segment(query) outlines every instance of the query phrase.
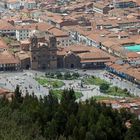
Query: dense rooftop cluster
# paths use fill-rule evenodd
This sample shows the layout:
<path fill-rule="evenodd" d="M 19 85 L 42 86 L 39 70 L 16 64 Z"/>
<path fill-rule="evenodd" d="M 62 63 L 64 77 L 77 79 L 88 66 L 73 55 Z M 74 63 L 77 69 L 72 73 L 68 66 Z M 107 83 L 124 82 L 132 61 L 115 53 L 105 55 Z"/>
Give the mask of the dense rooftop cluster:
<path fill-rule="evenodd" d="M 140 57 L 140 11 L 140 5 L 139 0 L 91 0 L 86 1 L 76 0 L 72 1 L 68 0 L 58 1 L 60 0 L 4 0 L 0 2 L 1 7 L 0 18 L 1 16 L 0 24 L 1 44 L 6 43 L 0 46 L 3 57 L 13 55 L 13 63 L 5 61 L 5 65 L 1 65 L 1 70 L 17 70 L 27 68 L 35 69 L 66 68 L 104 68 L 127 79 L 137 83 L 140 81 L 139 75 Z M 53 35 L 54 40 L 49 40 Z M 31 40 L 33 35 L 35 39 Z M 88 48 L 88 52 L 84 50 Z M 7 53 L 3 53 L 3 51 L 7 51 Z M 38 50 L 38 54 L 34 53 Z M 55 39 L 56 42 L 52 45 Z M 33 41 L 37 42 L 34 45 Z M 2 61 L 4 61 L 1 57 Z"/>

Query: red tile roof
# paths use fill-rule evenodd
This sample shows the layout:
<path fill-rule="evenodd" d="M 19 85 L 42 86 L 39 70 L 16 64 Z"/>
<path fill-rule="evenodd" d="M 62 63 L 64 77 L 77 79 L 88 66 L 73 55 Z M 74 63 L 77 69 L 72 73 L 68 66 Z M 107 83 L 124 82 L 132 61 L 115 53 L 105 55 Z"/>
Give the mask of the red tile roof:
<path fill-rule="evenodd" d="M 8 51 L 4 51 L 0 53 L 0 64 L 18 64 L 19 62 L 20 61 L 9 52 Z"/>

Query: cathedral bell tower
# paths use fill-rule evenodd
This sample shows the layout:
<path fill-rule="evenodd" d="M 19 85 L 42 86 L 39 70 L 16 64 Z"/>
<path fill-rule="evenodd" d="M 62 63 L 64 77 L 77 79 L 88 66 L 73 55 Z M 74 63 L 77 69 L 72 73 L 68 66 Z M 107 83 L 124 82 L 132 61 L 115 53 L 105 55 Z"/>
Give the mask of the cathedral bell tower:
<path fill-rule="evenodd" d="M 30 49 L 31 55 L 31 69 L 38 69 L 38 41 L 37 36 L 33 35 L 30 39 L 31 43 Z"/>
<path fill-rule="evenodd" d="M 55 36 L 50 36 L 49 39 L 49 57 L 50 61 L 49 66 L 50 69 L 56 69 L 57 67 L 57 41 Z"/>

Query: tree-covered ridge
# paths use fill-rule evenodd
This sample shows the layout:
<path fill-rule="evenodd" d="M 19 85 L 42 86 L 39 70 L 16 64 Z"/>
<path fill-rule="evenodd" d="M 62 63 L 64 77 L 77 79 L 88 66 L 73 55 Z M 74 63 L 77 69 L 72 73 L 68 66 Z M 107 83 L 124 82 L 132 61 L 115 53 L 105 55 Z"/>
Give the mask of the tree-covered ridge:
<path fill-rule="evenodd" d="M 60 101 L 54 96 L 51 94 L 43 98 L 38 99 L 34 94 L 32 95 L 27 94 L 23 99 L 22 95 L 18 87 L 15 91 L 15 95 L 11 103 L 4 98 L 2 98 L 0 102 L 0 140 L 130 140 L 128 139 L 135 140 L 140 140 L 140 121 L 137 120 L 134 115 L 122 109 L 119 114 L 118 110 L 114 110 L 110 107 L 108 107 L 104 104 L 97 103 L 96 101 L 92 99 L 85 102 L 84 103 L 80 102 L 79 103 L 75 102 L 76 98 L 73 90 L 64 90 L 62 97 Z M 132 124 L 130 129 L 126 128 L 125 124 L 127 120 L 130 120 Z"/>

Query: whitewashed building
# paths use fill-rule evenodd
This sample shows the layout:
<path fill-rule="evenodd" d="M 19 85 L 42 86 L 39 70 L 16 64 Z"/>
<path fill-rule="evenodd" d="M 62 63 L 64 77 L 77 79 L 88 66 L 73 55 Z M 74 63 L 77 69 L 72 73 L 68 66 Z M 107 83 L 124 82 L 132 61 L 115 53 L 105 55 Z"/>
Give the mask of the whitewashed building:
<path fill-rule="evenodd" d="M 16 30 L 16 38 L 18 41 L 26 39 L 28 39 L 30 35 L 30 30 L 27 28 L 22 27 L 24 26 L 19 26 Z"/>
<path fill-rule="evenodd" d="M 18 9 L 16 10 L 20 9 L 20 2 L 17 0 L 8 0 L 7 3 L 7 8 L 9 9 L 13 9 L 11 10 L 16 9 Z"/>

